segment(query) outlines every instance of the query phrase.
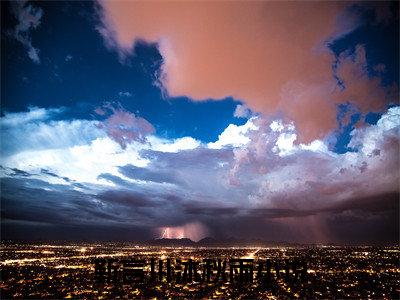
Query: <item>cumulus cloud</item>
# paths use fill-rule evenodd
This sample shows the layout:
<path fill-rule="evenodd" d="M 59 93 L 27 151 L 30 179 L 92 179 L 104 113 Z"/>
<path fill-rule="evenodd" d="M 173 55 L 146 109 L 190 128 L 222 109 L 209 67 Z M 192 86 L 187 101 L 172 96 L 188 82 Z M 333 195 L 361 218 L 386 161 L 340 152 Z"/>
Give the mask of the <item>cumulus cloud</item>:
<path fill-rule="evenodd" d="M 373 141 L 374 148 L 369 151 L 361 149 L 357 152 L 349 152 L 339 155 L 326 150 L 320 151 L 305 151 L 300 148 L 297 152 L 295 162 L 268 174 L 269 183 L 261 190 L 260 195 L 283 186 L 287 189 L 276 194 L 275 203 L 293 205 L 297 199 L 288 197 L 292 193 L 301 194 L 301 198 L 310 200 L 297 202 L 296 206 L 303 207 L 321 205 L 354 197 L 363 197 L 387 191 L 398 191 L 399 170 L 398 172 L 399 162 L 398 152 L 399 134 L 398 130 L 400 119 L 397 111 L 394 118 L 396 123 L 395 128 L 389 129 L 380 124 L 374 128 L 370 126 L 368 134 L 364 134 L 365 129 L 354 129 L 352 142 L 362 138 L 362 145 L 369 145 Z M 382 116 L 382 120 L 393 114 L 395 109 Z M 289 172 L 293 172 L 294 176 L 287 178 Z M 380 153 L 380 155 L 370 155 L 373 153 Z"/>
<path fill-rule="evenodd" d="M 32 30 L 37 28 L 40 24 L 43 13 L 42 9 L 29 4 L 27 0 L 23 0 L 19 1 L 11 1 L 12 12 L 19 23 L 16 26 L 13 31 L 13 37 L 17 40 L 27 49 L 29 58 L 34 62 L 38 64 L 40 63 L 39 52 L 40 50 L 32 46 L 30 34 Z"/>
<path fill-rule="evenodd" d="M 385 104 L 398 101 L 396 94 L 382 88 L 379 78 L 369 78 L 365 68 L 365 51 L 363 47 L 357 47 L 354 60 L 349 58 L 349 53 L 343 53 L 339 59 L 328 49 L 328 44 L 357 28 L 361 22 L 360 16 L 348 8 L 353 4 L 342 2 L 300 3 L 292 2 L 180 2 L 100 1 L 101 11 L 100 31 L 107 45 L 116 50 L 123 56 L 130 54 L 137 40 L 157 43 L 163 59 L 161 83 L 170 96 L 187 96 L 194 100 L 219 99 L 231 96 L 242 101 L 253 111 L 267 115 L 279 113 L 296 124 L 298 131 L 297 141 L 305 143 L 322 138 L 336 127 L 336 104 L 346 102 L 354 103 L 362 112 L 372 111 L 383 111 Z M 246 116 L 244 107 L 238 106 L 236 116 Z M 338 65 L 337 74 L 332 71 L 334 65 Z M 386 93 L 391 93 L 396 96 L 390 99 Z M 338 83 L 337 75 L 345 84 Z"/>
<path fill-rule="evenodd" d="M 381 143 L 383 136 L 388 140 L 394 139 L 399 133 L 400 107 L 392 107 L 379 119 L 376 125 L 369 126 L 364 128 L 359 128 L 355 130 L 351 133 L 352 138 L 349 144 L 349 146 L 358 150 L 366 156 L 370 157 L 371 156 L 380 155 L 381 149 Z M 395 146 L 395 141 L 393 141 L 393 146 Z"/>
<path fill-rule="evenodd" d="M 219 136 L 217 141 L 208 143 L 208 147 L 212 149 L 220 149 L 223 147 L 238 147 L 242 146 L 246 144 L 250 141 L 246 134 L 249 131 L 258 129 L 256 128 L 258 127 L 254 124 L 253 119 L 251 119 L 243 125 L 239 126 L 238 125 L 230 124 Z"/>
<path fill-rule="evenodd" d="M 350 145 L 355 151 L 341 154 L 330 151 L 325 140 L 315 140 L 309 144 L 295 143 L 297 128 L 294 123 L 279 119 L 271 120 L 261 116 L 252 117 L 242 126 L 228 126 L 215 143 L 203 144 L 190 137 L 174 140 L 161 139 L 155 135 L 148 135 L 146 143 L 132 141 L 124 149 L 93 121 L 78 120 L 68 121 L 32 118 L 27 124 L 9 122 L 8 139 L 19 137 L 27 146 L 10 148 L 1 160 L 3 218 L 17 222 L 42 222 L 56 226 L 58 220 L 65 226 L 77 225 L 133 228 L 144 231 L 148 237 L 187 237 L 197 240 L 207 235 L 226 237 L 231 236 L 314 242 L 370 241 L 392 241 L 396 239 L 395 218 L 398 208 L 394 200 L 398 197 L 400 176 L 399 171 L 400 107 L 391 107 L 376 124 L 353 129 Z M 41 134 L 42 127 L 46 129 L 48 140 L 53 141 L 44 148 L 34 142 Z M 374 237 L 363 235 L 363 225 L 376 231 Z M 75 132 L 92 133 L 74 141 Z M 64 132 L 64 147 L 54 137 Z M 49 201 L 55 205 L 46 213 Z M 343 222 L 350 225 L 347 233 L 343 226 Z M 67 216 L 73 212 L 74 218 L 69 220 Z M 9 120 L 7 113 L 3 118 Z M 79 129 L 72 124 L 79 124 Z"/>

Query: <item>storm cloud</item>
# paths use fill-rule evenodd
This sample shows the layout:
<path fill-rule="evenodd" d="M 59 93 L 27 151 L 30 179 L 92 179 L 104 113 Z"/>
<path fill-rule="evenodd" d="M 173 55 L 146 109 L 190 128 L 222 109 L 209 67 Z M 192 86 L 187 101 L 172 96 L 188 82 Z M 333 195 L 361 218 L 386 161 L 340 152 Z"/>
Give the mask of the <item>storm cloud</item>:
<path fill-rule="evenodd" d="M 6 223 L 4 235 L 8 236 L 33 222 L 54 230 L 68 226 L 70 236 L 81 236 L 77 228 L 84 227 L 88 231 L 96 226 L 107 228 L 111 239 L 113 228 L 119 232 L 123 228 L 132 232 L 132 236 L 144 237 L 135 231 L 146 232 L 147 238 L 166 236 L 175 237 L 183 235 L 197 240 L 208 235 L 216 237 L 247 237 L 305 242 L 374 242 L 384 243 L 396 240 L 397 228 L 399 165 L 398 151 L 400 120 L 399 107 L 392 107 L 375 124 L 354 129 L 350 143 L 357 151 L 340 154 L 331 151 L 323 140 L 316 140 L 309 144 L 295 144 L 297 131 L 294 125 L 278 120 L 271 121 L 261 116 L 252 116 L 245 125 L 226 128 L 234 139 L 228 139 L 222 132 L 219 138 L 224 140 L 217 149 L 213 144 L 200 144 L 191 148 L 163 148 L 162 144 L 173 145 L 174 141 L 161 140 L 155 136 L 149 136 L 149 143 L 131 141 L 125 149 L 112 139 L 101 134 L 94 140 L 89 139 L 84 146 L 67 146 L 52 150 L 43 150 L 30 140 L 25 140 L 32 152 L 24 154 L 30 161 L 16 161 L 21 154 L 18 150 L 2 159 L 2 220 Z M 86 174 L 88 181 L 82 180 L 80 157 L 71 154 L 76 151 L 82 155 L 88 150 L 100 162 Z M 374 226 L 374 237 L 361 234 L 363 221 L 368 226 Z M 18 133 L 32 136 L 31 125 L 18 126 Z M 48 134 L 58 134 L 58 124 L 54 124 Z M 349 224 L 352 230 L 345 231 L 342 224 Z M 40 157 L 45 154 L 53 159 L 44 161 Z M 56 121 L 44 120 L 37 127 Z M 95 123 L 85 123 L 89 126 L 97 127 Z M 62 158 L 63 164 L 57 162 Z"/>

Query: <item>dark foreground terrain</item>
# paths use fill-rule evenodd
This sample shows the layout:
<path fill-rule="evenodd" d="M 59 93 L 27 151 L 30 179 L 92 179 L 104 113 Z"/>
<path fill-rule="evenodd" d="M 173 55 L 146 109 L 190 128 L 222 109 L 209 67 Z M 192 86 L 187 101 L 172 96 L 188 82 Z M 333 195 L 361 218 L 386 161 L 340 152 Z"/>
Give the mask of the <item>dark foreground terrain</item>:
<path fill-rule="evenodd" d="M 1 299 L 16 298 L 94 298 L 98 299 L 131 298 L 251 298 L 384 298 L 400 299 L 400 282 L 399 249 L 395 247 L 289 247 L 194 247 L 140 246 L 132 244 L 71 244 L 67 245 L 21 244 L 3 243 L 1 249 L 1 278 L 0 283 Z M 139 268 L 134 264 L 139 261 L 144 264 Z M 162 264 L 160 273 L 160 259 Z"/>

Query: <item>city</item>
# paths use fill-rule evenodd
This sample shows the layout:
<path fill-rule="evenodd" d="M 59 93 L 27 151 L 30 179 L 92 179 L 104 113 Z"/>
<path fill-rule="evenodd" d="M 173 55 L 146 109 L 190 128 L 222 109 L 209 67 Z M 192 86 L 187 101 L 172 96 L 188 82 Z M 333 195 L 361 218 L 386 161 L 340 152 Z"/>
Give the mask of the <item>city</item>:
<path fill-rule="evenodd" d="M 154 0 L 0 0 L 0 299 L 386 299 L 400 299 L 400 1 L 386 0 L 375 1 L 205 0 L 176 1 Z"/>
<path fill-rule="evenodd" d="M 123 243 L 62 244 L 17 244 L 3 242 L 1 250 L 1 299 L 16 298 L 96 298 L 100 299 L 129 298 L 239 298 L 291 298 L 389 298 L 398 299 L 400 295 L 400 269 L 398 264 L 399 252 L 398 247 L 341 247 L 337 246 L 267 247 L 183 247 L 147 246 Z M 125 277 L 124 261 L 143 260 L 142 274 L 144 281 Z M 238 280 L 238 265 L 234 266 L 233 278 L 230 272 L 230 264 L 235 263 L 234 259 L 251 262 L 251 273 L 244 271 L 245 281 Z M 99 276 L 101 262 L 119 262 L 123 264 L 113 264 L 113 276 Z M 286 267 L 288 261 L 306 262 L 307 268 L 299 267 L 299 274 Z M 183 266 L 188 260 L 198 267 L 190 270 L 190 281 Z M 207 262 L 219 262 L 228 262 L 222 272 L 216 265 Z M 260 274 L 260 262 L 270 262 L 270 272 L 265 267 Z M 206 275 L 207 268 L 211 271 L 210 276 Z M 159 269 L 160 260 L 164 268 Z"/>

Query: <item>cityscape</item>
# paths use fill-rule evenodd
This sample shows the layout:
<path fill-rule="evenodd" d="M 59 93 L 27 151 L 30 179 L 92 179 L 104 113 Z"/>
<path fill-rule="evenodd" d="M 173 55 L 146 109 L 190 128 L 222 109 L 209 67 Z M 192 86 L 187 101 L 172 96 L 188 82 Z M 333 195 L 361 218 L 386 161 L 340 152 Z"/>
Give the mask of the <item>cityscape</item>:
<path fill-rule="evenodd" d="M 0 0 L 0 299 L 365 299 L 400 299 L 400 1 L 286 0 Z"/>
<path fill-rule="evenodd" d="M 145 246 L 126 243 L 50 244 L 19 244 L 3 242 L 1 246 L 1 299 L 15 298 L 28 299 L 46 298 L 50 299 L 75 298 L 118 299 L 127 298 L 156 298 L 261 299 L 287 299 L 310 298 L 316 299 L 337 298 L 343 299 L 354 298 L 398 299 L 400 295 L 400 268 L 398 263 L 399 247 L 348 247 L 315 245 L 311 246 L 247 247 L 185 247 Z M 244 272 L 243 281 L 239 279 L 238 265 L 234 266 L 233 279 L 230 275 L 230 265 L 234 259 L 241 259 L 254 266 L 254 272 Z M 143 279 L 133 278 L 131 273 L 126 273 L 126 265 L 114 263 L 130 261 L 142 261 L 141 272 Z M 104 260 L 113 263 L 112 276 L 100 278 L 95 266 Z M 190 279 L 184 276 L 183 264 L 189 260 L 197 264 Z M 287 267 L 286 262 L 305 262 L 298 273 Z M 207 260 L 212 262 L 225 261 L 227 266 L 217 279 L 218 263 L 208 264 Z M 260 274 L 259 263 L 268 262 L 271 266 L 269 273 L 265 266 Z M 151 270 L 151 260 L 155 260 L 154 275 Z M 163 262 L 160 276 L 159 261 Z M 211 272 L 207 278 L 207 264 Z M 171 269 L 165 268 L 168 261 Z"/>

